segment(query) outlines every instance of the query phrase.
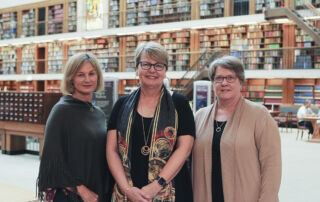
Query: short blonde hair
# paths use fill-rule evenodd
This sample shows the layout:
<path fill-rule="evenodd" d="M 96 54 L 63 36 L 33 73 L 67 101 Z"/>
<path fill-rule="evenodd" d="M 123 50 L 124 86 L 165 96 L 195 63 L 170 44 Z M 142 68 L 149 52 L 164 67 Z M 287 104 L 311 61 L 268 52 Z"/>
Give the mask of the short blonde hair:
<path fill-rule="evenodd" d="M 143 42 L 139 44 L 135 51 L 135 67 L 138 67 L 141 57 L 144 54 L 154 60 L 158 62 L 162 63 L 166 65 L 166 69 L 168 69 L 168 62 L 169 58 L 168 54 L 166 50 L 163 46 L 158 43 L 151 41 L 149 42 Z"/>
<path fill-rule="evenodd" d="M 95 90 L 96 91 L 101 91 L 103 88 L 103 77 L 100 65 L 99 65 L 98 61 L 94 55 L 90 53 L 78 53 L 69 58 L 69 59 L 65 67 L 65 69 L 61 86 L 61 92 L 66 95 L 69 94 L 73 94 L 75 89 L 74 90 L 73 79 L 75 75 L 85 62 L 89 62 L 95 69 L 97 73 L 98 78 L 97 82 L 97 86 Z"/>

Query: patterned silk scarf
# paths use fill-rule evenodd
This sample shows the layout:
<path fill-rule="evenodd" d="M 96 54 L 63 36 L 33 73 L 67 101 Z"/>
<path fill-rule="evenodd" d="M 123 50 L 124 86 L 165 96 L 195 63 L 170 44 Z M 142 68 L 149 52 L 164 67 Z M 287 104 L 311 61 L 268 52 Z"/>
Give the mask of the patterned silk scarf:
<path fill-rule="evenodd" d="M 152 138 L 150 148 L 149 160 L 148 177 L 149 184 L 150 183 L 155 180 L 158 175 L 169 159 L 174 149 L 177 137 L 178 115 L 173 103 L 171 95 L 165 87 L 162 87 L 157 107 L 156 108 L 152 124 Z M 117 128 L 117 136 L 119 155 L 127 178 L 130 185 L 133 185 L 130 172 L 131 167 L 130 163 L 131 155 L 140 155 L 131 153 L 131 130 L 135 111 L 139 100 L 141 89 L 139 88 L 127 97 L 122 106 L 118 115 Z M 175 200 L 175 190 L 174 183 L 172 180 L 165 188 L 161 190 L 153 200 L 153 202 L 167 201 L 174 202 Z M 116 184 L 113 191 L 112 200 L 114 202 L 124 201 L 127 199 Z"/>

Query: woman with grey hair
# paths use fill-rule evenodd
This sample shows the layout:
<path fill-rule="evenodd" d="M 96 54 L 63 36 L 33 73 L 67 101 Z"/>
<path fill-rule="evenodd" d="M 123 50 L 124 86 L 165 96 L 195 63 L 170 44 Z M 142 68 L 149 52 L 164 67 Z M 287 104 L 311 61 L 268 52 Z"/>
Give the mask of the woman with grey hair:
<path fill-rule="evenodd" d="M 109 172 L 105 156 L 106 144 L 106 123 L 105 116 L 102 110 L 92 104 L 92 98 L 93 92 L 103 89 L 103 79 L 101 69 L 95 56 L 89 53 L 80 53 L 71 57 L 66 65 L 61 87 L 61 91 L 65 94 L 53 108 L 50 114 L 46 125 L 43 151 L 39 170 L 38 181 L 39 196 L 41 200 L 57 202 L 95 202 L 104 202 L 110 200 L 111 194 L 107 192 L 113 186 L 109 184 L 112 175 Z"/>
<path fill-rule="evenodd" d="M 108 125 L 107 158 L 110 170 L 116 182 L 112 197 L 112 201 L 122 202 L 127 200 L 132 201 L 146 202 L 153 201 L 189 202 L 193 201 L 191 183 L 191 179 L 185 162 L 191 151 L 194 139 L 194 121 L 193 114 L 187 100 L 184 96 L 177 93 L 171 94 L 163 84 L 168 66 L 168 55 L 164 47 L 157 43 L 153 42 L 144 42 L 137 47 L 135 59 L 136 65 L 136 73 L 139 77 L 140 84 L 140 88 L 129 95 L 119 99 L 115 105 L 111 114 Z"/>
<path fill-rule="evenodd" d="M 193 152 L 193 156 L 192 160 L 194 201 L 197 202 L 245 202 L 278 202 L 278 194 L 281 178 L 281 155 L 280 138 L 277 125 L 265 107 L 245 99 L 241 95 L 241 86 L 245 79 L 243 65 L 238 59 L 232 56 L 225 56 L 214 61 L 209 68 L 209 76 L 212 82 L 217 101 L 212 105 L 201 109 L 195 114 L 196 130 L 196 137 Z"/>

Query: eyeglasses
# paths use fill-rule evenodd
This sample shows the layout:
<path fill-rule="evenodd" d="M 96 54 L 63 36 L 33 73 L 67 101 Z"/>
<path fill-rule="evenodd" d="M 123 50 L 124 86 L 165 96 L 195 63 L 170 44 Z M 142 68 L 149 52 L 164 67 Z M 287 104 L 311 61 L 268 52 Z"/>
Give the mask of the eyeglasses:
<path fill-rule="evenodd" d="M 145 61 L 140 61 L 139 63 L 142 69 L 147 70 L 148 70 L 153 66 L 156 71 L 161 71 L 168 66 L 162 63 L 157 63 L 153 64 Z"/>
<path fill-rule="evenodd" d="M 234 76 L 229 75 L 224 77 L 222 76 L 217 76 L 214 78 L 214 82 L 217 83 L 222 83 L 225 78 L 228 83 L 233 83 L 235 81 L 236 77 Z"/>

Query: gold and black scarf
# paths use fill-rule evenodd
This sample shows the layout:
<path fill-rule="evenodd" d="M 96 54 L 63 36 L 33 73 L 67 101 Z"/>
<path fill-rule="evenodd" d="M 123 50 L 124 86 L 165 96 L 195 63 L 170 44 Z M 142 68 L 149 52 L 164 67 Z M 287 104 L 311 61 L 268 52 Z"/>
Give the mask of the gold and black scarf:
<path fill-rule="evenodd" d="M 165 87 L 162 87 L 157 107 L 154 116 L 152 124 L 152 135 L 149 158 L 148 179 L 150 184 L 158 175 L 169 159 L 174 149 L 177 138 L 178 115 L 173 102 L 171 95 Z M 132 125 L 137 105 L 139 100 L 141 89 L 139 88 L 128 96 L 125 100 L 118 115 L 117 126 L 117 138 L 119 155 L 127 178 L 130 185 L 133 185 L 130 173 L 131 167 L 130 160 L 132 155 L 136 155 L 131 153 L 132 143 L 131 139 Z M 166 201 L 175 202 L 175 190 L 174 183 L 172 180 L 165 188 L 161 190 L 153 200 L 153 202 Z M 125 196 L 116 184 L 113 192 L 112 201 L 116 202 L 121 201 L 125 201 Z"/>

